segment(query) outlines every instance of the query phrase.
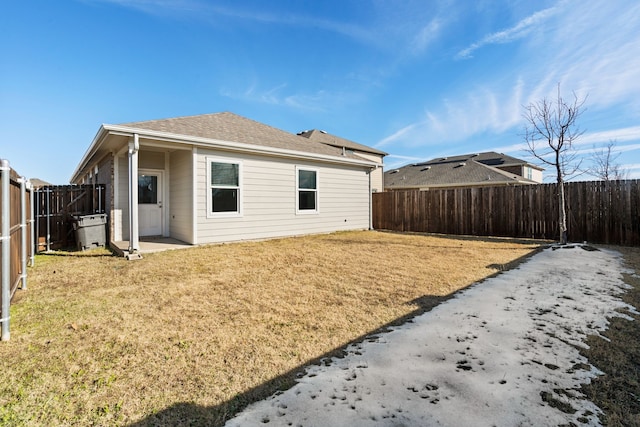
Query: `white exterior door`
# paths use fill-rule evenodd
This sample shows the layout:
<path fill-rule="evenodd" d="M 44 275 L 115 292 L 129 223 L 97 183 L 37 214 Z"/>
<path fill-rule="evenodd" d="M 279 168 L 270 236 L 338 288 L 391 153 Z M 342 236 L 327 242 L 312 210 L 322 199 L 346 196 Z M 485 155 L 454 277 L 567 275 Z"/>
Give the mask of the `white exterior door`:
<path fill-rule="evenodd" d="M 159 236 L 163 235 L 163 193 L 162 172 L 140 171 L 138 178 L 138 210 L 139 236 Z"/>

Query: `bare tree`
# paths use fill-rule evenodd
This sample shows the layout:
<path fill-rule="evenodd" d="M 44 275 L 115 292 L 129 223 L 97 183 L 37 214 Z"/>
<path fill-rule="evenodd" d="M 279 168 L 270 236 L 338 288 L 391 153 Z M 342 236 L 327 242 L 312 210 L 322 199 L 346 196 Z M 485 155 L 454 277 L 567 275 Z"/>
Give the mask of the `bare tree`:
<path fill-rule="evenodd" d="M 560 93 L 560 86 L 558 83 L 558 94 L 556 99 L 543 99 L 529 104 L 525 109 L 523 116 L 526 121 L 525 132 L 524 136 L 528 147 L 527 151 L 544 164 L 553 167 L 556 173 L 557 191 L 559 210 L 559 235 L 561 244 L 567 244 L 567 220 L 564 187 L 565 180 L 577 172 L 580 166 L 580 161 L 574 146 L 575 141 L 585 132 L 578 128 L 577 120 L 582 113 L 586 98 L 579 99 L 574 91 L 572 101 L 565 100 Z"/>
<path fill-rule="evenodd" d="M 591 157 L 592 165 L 587 171 L 588 174 L 603 181 L 621 180 L 626 179 L 628 175 L 628 171 L 624 170 L 620 164 L 616 162 L 621 153 L 615 153 L 616 141 L 611 139 L 608 144 L 599 150 L 595 151 Z"/>

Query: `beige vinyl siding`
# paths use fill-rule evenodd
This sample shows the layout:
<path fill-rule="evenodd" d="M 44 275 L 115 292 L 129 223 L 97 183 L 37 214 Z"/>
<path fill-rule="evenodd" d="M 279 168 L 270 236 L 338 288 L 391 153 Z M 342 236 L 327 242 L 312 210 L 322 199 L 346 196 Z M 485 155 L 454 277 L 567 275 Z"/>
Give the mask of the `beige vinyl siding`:
<path fill-rule="evenodd" d="M 536 182 L 541 183 L 543 182 L 543 171 L 535 168 L 531 168 L 532 172 L 532 176 L 531 179 Z"/>
<path fill-rule="evenodd" d="M 170 201 L 169 224 L 170 236 L 188 243 L 195 243 L 192 235 L 193 225 L 193 205 L 192 200 L 193 196 L 192 185 L 192 157 L 193 155 L 191 151 L 177 151 L 170 154 L 170 163 L 171 179 L 169 185 L 169 197 Z"/>
<path fill-rule="evenodd" d="M 116 159 L 116 164 L 118 168 L 117 182 L 118 190 L 116 205 L 114 209 L 114 240 L 118 241 L 127 240 L 129 239 L 129 229 L 128 186 L 128 156 L 121 156 Z"/>
<path fill-rule="evenodd" d="M 160 151 L 148 151 L 145 146 L 139 150 L 138 157 L 138 169 L 146 169 L 165 170 L 165 153 Z"/>
<path fill-rule="evenodd" d="M 198 243 L 207 243 L 268 238 L 356 229 L 367 229 L 369 225 L 369 183 L 368 170 L 363 167 L 352 167 L 257 156 L 209 151 L 198 152 L 197 163 L 197 188 L 196 195 Z M 229 217 L 207 218 L 207 193 L 209 189 L 206 179 L 207 159 L 217 159 L 242 162 L 242 185 L 240 189 L 242 202 L 242 215 L 238 217 Z M 318 213 L 296 214 L 297 193 L 296 182 L 296 167 L 316 169 L 318 182 Z"/>
<path fill-rule="evenodd" d="M 371 172 L 371 190 L 374 192 L 380 192 L 384 191 L 383 159 L 383 156 L 370 153 L 366 153 L 358 151 L 356 151 L 355 154 L 363 158 L 380 164 L 380 166 Z"/>
<path fill-rule="evenodd" d="M 105 206 L 101 207 L 109 217 L 113 217 L 113 210 L 112 210 L 114 202 L 113 185 L 110 184 L 113 182 L 114 165 L 112 156 L 107 156 L 99 163 L 98 170 L 97 183 L 105 185 Z M 114 231 L 112 227 L 113 222 L 108 219 L 107 236 L 106 235 L 107 242 L 110 241 Z"/>

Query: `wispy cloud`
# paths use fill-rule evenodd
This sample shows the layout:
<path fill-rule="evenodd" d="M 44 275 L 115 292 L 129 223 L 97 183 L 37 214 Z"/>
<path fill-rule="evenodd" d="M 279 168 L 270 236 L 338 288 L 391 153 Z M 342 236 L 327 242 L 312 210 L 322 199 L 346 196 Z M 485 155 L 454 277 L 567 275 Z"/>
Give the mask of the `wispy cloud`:
<path fill-rule="evenodd" d="M 597 118 L 616 107 L 623 115 L 640 114 L 637 100 L 640 95 L 640 36 L 637 32 L 640 22 L 640 4 L 631 1 L 624 14 L 619 13 L 620 8 L 606 1 L 596 0 L 592 8 L 581 8 L 571 1 L 564 1 L 553 7 L 530 15 L 511 28 L 489 36 L 471 46 L 467 53 L 487 44 L 507 41 L 521 36 L 545 23 L 545 31 L 537 31 L 535 40 L 519 48 L 518 62 L 504 69 L 494 68 L 471 81 L 465 81 L 438 99 L 425 98 L 425 111 L 414 122 L 408 121 L 403 127 L 378 143 L 391 151 L 392 146 L 398 150 L 426 148 L 462 143 L 470 144 L 475 140 L 486 147 L 493 140 L 506 142 L 503 152 L 512 152 L 520 149 L 521 145 L 515 142 L 521 138 L 524 123 L 522 118 L 523 106 L 546 97 L 555 99 L 558 82 L 563 93 L 569 96 L 573 90 L 580 97 L 588 95 L 585 113 L 582 117 L 581 127 L 587 131 L 592 128 L 606 129 L 607 122 L 596 123 Z M 620 142 L 640 140 L 640 127 L 633 126 L 598 132 L 586 133 L 583 137 L 584 145 L 616 140 Z M 509 136 L 514 143 L 509 145 Z"/>
<path fill-rule="evenodd" d="M 628 176 L 629 179 L 640 179 L 640 164 L 620 164 L 621 168 L 623 171 L 627 171 L 629 175 Z"/>
<path fill-rule="evenodd" d="M 577 8 L 571 2 L 563 2 L 563 9 L 557 13 L 557 20 L 549 31 L 540 37 L 539 43 L 530 46 L 528 53 L 532 59 L 522 64 L 521 71 L 534 88 L 529 92 L 527 103 L 545 96 L 554 97 L 559 82 L 564 92 L 574 91 L 580 97 L 588 96 L 586 108 L 594 111 L 625 103 L 633 106 L 640 95 L 640 36 L 637 31 L 640 21 L 640 4 L 632 1 L 624 8 L 625 12 L 620 14 L 620 6 L 604 1 L 596 1 L 591 8 Z"/>
<path fill-rule="evenodd" d="M 621 143 L 629 141 L 640 141 L 640 126 L 635 126 L 629 127 L 598 132 L 584 133 L 578 141 L 581 144 L 597 144 L 606 143 L 610 141 L 616 141 L 617 143 Z"/>
<path fill-rule="evenodd" d="M 419 119 L 406 125 L 378 142 L 377 147 L 429 147 L 441 144 L 450 144 L 467 139 L 475 135 L 490 133 L 498 134 L 513 128 L 521 121 L 521 112 L 523 84 L 521 80 L 516 80 L 512 87 L 503 88 L 493 87 L 477 87 L 461 98 L 442 100 L 439 111 L 430 109 L 424 112 Z"/>
<path fill-rule="evenodd" d="M 392 134 L 384 138 L 375 145 L 377 148 L 387 146 L 395 142 L 400 141 L 413 134 L 415 130 L 423 125 L 423 123 L 419 122 L 407 126 L 402 128 L 398 130 Z"/>
<path fill-rule="evenodd" d="M 418 54 L 424 52 L 440 35 L 442 30 L 443 24 L 442 20 L 439 18 L 434 18 L 421 28 L 413 38 L 411 45 L 414 54 Z"/>
<path fill-rule="evenodd" d="M 432 6 L 425 8 L 422 2 L 412 6 L 406 5 L 400 7 L 395 3 L 373 2 L 369 12 L 361 14 L 357 19 L 341 20 L 329 15 L 315 14 L 305 10 L 309 7 L 300 7 L 297 12 L 295 7 L 278 8 L 277 3 L 255 3 L 248 7 L 240 3 L 199 0 L 80 0 L 78 1 L 109 3 L 137 10 L 151 15 L 163 15 L 171 18 L 184 17 L 216 23 L 221 17 L 262 24 L 283 25 L 295 28 L 316 29 L 340 35 L 364 44 L 385 50 L 390 50 L 399 56 L 407 54 L 414 55 L 421 54 L 440 36 L 447 20 L 442 17 L 442 12 L 448 10 L 444 5 Z"/>
<path fill-rule="evenodd" d="M 298 110 L 302 110 L 318 112 L 325 112 L 330 106 L 339 105 L 343 106 L 348 105 L 354 101 L 349 94 L 324 90 L 318 90 L 314 92 L 299 92 L 297 93 L 290 89 L 288 84 L 284 83 L 265 89 L 261 88 L 255 83 L 244 90 L 237 90 L 225 88 L 220 90 L 220 95 L 228 98 L 275 106 L 286 107 Z"/>
<path fill-rule="evenodd" d="M 135 9 L 148 14 L 157 15 L 163 15 L 169 17 L 187 16 L 194 19 L 212 22 L 217 22 L 219 18 L 228 18 L 251 22 L 266 24 L 284 25 L 295 27 L 315 28 L 339 34 L 365 42 L 372 42 L 375 33 L 365 26 L 336 20 L 326 19 L 321 17 L 298 14 L 290 11 L 276 10 L 271 7 L 259 8 L 254 4 L 251 8 L 245 7 L 238 3 L 232 3 L 232 6 L 226 6 L 218 2 L 209 2 L 201 0 L 84 0 L 82 1 L 109 3 L 116 4 L 120 6 Z"/>
<path fill-rule="evenodd" d="M 108 3 L 131 9 L 134 9 L 147 14 L 159 16 L 176 16 L 176 14 L 198 14 L 198 12 L 203 10 L 204 5 L 199 0 L 79 0 L 89 3 Z M 224 9 L 219 9 L 219 13 L 225 13 Z"/>
<path fill-rule="evenodd" d="M 487 35 L 479 41 L 472 44 L 468 47 L 457 53 L 456 58 L 461 59 L 471 58 L 473 52 L 487 45 L 508 43 L 524 37 L 528 35 L 542 23 L 557 12 L 557 7 L 552 7 L 537 12 L 521 20 L 517 24 L 510 28 Z"/>

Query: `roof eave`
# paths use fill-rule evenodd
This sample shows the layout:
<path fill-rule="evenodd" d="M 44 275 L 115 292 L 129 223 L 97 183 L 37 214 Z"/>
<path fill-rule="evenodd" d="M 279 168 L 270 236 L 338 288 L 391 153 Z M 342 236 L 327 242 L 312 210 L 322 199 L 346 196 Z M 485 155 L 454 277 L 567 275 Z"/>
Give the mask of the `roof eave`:
<path fill-rule="evenodd" d="M 73 183 L 79 177 L 80 173 L 87 165 L 88 160 L 95 154 L 102 143 L 108 134 L 107 127 L 109 125 L 102 124 L 93 139 L 89 147 L 84 154 L 73 173 L 69 182 Z"/>
<path fill-rule="evenodd" d="M 389 155 L 389 153 L 370 147 L 363 146 L 362 144 L 353 143 L 351 144 L 342 144 L 339 142 L 328 142 L 318 141 L 326 145 L 329 145 L 338 148 L 344 148 L 369 154 L 377 155 L 384 156 L 382 157 Z M 355 147 L 355 144 L 360 145 Z"/>
<path fill-rule="evenodd" d="M 386 189 L 397 190 L 403 189 L 411 190 L 427 188 L 427 189 L 456 188 L 460 187 L 464 188 L 475 187 L 502 186 L 525 185 L 536 185 L 539 183 L 524 181 L 477 181 L 475 182 L 458 183 L 438 184 L 430 184 L 412 185 L 402 186 L 400 185 L 396 186 L 392 185 L 383 187 Z"/>
<path fill-rule="evenodd" d="M 108 135 L 132 136 L 137 133 L 141 138 L 160 140 L 173 143 L 193 145 L 202 147 L 261 154 L 282 157 L 295 158 L 320 161 L 337 164 L 343 164 L 373 168 L 380 167 L 379 163 L 366 160 L 362 160 L 316 153 L 270 147 L 216 139 L 184 135 L 119 125 L 112 125 L 102 124 L 91 144 L 72 176 L 72 181 L 77 178 L 81 171 L 87 166 L 87 162 L 98 150 Z"/>

